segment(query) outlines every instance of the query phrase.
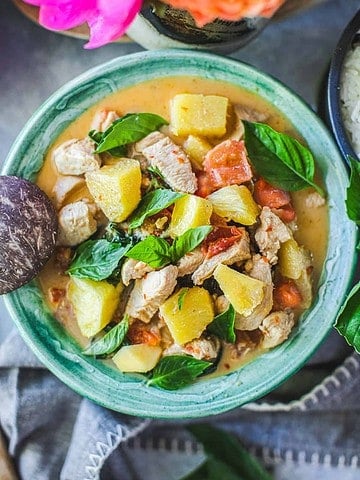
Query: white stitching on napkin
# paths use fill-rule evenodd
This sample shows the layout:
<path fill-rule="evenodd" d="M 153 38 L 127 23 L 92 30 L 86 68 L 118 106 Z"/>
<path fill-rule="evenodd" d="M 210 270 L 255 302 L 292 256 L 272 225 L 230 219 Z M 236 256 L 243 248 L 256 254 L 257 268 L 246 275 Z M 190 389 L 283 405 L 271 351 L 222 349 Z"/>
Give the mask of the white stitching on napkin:
<path fill-rule="evenodd" d="M 105 461 L 112 452 L 118 447 L 120 443 L 125 442 L 132 437 L 136 436 L 148 426 L 151 421 L 152 420 L 146 419 L 133 428 L 119 424 L 116 425 L 116 432 L 110 431 L 107 432 L 106 437 L 107 443 L 101 442 L 96 442 L 96 449 L 98 453 L 89 453 L 89 464 L 85 467 L 86 475 L 83 480 L 97 480 L 101 469 Z"/>
<path fill-rule="evenodd" d="M 243 406 L 242 408 L 255 411 L 285 411 L 298 410 L 305 411 L 309 408 L 319 403 L 322 397 L 326 397 L 331 394 L 330 390 L 331 386 L 337 389 L 342 387 L 344 383 L 352 379 L 357 374 L 360 367 L 360 359 L 354 355 L 348 357 L 341 366 L 337 367 L 335 371 L 312 390 L 297 400 L 292 401 L 287 404 L 279 402 L 274 404 L 270 404 L 266 402 L 259 401 L 259 403 L 253 402 Z"/>

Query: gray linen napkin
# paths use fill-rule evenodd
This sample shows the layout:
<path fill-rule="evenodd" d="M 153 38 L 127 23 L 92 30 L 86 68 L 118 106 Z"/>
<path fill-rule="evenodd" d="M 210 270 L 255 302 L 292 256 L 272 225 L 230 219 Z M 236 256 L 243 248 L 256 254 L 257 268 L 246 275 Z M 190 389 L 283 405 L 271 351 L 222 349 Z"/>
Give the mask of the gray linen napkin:
<path fill-rule="evenodd" d="M 185 428 L 188 421 L 152 421 L 120 414 L 106 409 L 78 396 L 45 369 L 25 345 L 17 332 L 13 331 L 0 347 L 0 424 L 9 442 L 9 449 L 22 480 L 143 480 L 176 480 L 202 462 L 204 455 L 200 446 L 191 437 Z M 345 465 L 352 467 L 350 477 L 348 470 L 332 478 L 327 470 L 326 478 L 360 479 L 359 461 L 360 429 L 359 401 L 360 385 L 359 379 L 360 357 L 352 353 L 336 370 L 302 398 L 288 403 L 274 403 L 274 395 L 225 414 L 201 420 L 213 423 L 236 434 L 248 448 L 276 471 L 279 464 L 285 465 L 292 462 L 329 466 L 333 465 L 340 469 Z M 310 369 L 317 371 L 321 358 L 315 358 Z M 313 478 L 302 468 L 299 478 Z M 283 472 L 275 478 L 289 478 Z M 329 352 L 328 346 L 324 351 L 325 359 Z M 326 344 L 331 347 L 331 341 Z"/>

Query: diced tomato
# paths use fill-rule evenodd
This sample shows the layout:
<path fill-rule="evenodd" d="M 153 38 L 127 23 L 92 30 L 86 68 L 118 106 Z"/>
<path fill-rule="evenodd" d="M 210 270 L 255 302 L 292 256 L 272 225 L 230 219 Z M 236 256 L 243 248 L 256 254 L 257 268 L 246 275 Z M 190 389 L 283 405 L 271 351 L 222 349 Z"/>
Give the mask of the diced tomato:
<path fill-rule="evenodd" d="M 215 189 L 208 174 L 203 171 L 199 172 L 196 172 L 197 179 L 198 183 L 198 188 L 195 194 L 199 196 L 204 198 L 211 194 Z"/>
<path fill-rule="evenodd" d="M 296 212 L 291 204 L 291 196 L 287 191 L 273 186 L 261 177 L 255 182 L 253 195 L 256 202 L 262 206 L 267 206 L 273 210 L 284 222 L 288 223 L 294 220 L 296 216 Z"/>
<path fill-rule="evenodd" d="M 152 346 L 156 346 L 160 344 L 161 337 L 160 332 L 156 329 L 140 321 L 136 321 L 131 324 L 127 333 L 127 336 L 131 344 L 146 344 Z"/>
<path fill-rule="evenodd" d="M 279 208 L 284 206 L 290 203 L 291 199 L 290 195 L 288 192 L 281 189 L 273 186 L 266 181 L 262 177 L 254 183 L 254 190 L 253 195 L 255 200 L 259 205 L 263 206 L 267 206 L 270 208 Z"/>
<path fill-rule="evenodd" d="M 291 203 L 287 204 L 282 207 L 277 209 L 272 209 L 273 211 L 283 222 L 288 223 L 292 222 L 296 217 L 296 213 Z"/>
<path fill-rule="evenodd" d="M 231 140 L 226 140 L 216 146 L 206 154 L 204 163 L 203 164 L 205 173 L 210 177 L 212 185 L 217 189 L 228 185 L 237 184 L 241 184 L 248 181 L 253 177 L 251 167 L 248 161 L 245 145 L 243 141 Z"/>
<path fill-rule="evenodd" d="M 51 287 L 48 292 L 49 294 L 49 298 L 51 303 L 59 303 L 61 299 L 63 299 L 64 298 L 66 294 L 66 290 L 61 288 L 53 287 Z"/>
<path fill-rule="evenodd" d="M 277 308 L 281 309 L 290 308 L 298 308 L 302 301 L 302 297 L 300 292 L 293 280 L 284 280 L 274 287 L 274 303 Z"/>
<path fill-rule="evenodd" d="M 215 226 L 209 234 L 204 242 L 202 246 L 202 251 L 208 259 L 226 250 L 242 237 L 243 233 L 242 230 L 234 226 Z"/>

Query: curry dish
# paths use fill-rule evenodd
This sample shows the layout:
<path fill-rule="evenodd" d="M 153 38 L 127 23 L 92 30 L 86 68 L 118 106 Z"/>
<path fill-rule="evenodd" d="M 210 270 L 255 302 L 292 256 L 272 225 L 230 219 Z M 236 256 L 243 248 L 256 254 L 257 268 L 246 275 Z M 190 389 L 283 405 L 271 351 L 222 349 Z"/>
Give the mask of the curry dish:
<path fill-rule="evenodd" d="M 327 209 L 324 192 L 314 170 L 315 161 L 294 127 L 272 106 L 256 95 L 229 84 L 195 77 L 173 77 L 153 80 L 113 94 L 95 105 L 67 127 L 48 152 L 36 183 L 50 196 L 58 211 L 59 233 L 56 253 L 39 277 L 42 288 L 53 314 L 78 341 L 84 354 L 111 360 L 120 371 L 147 374 L 150 384 L 169 389 L 180 388 L 202 374 L 224 374 L 288 339 L 304 311 L 311 307 L 326 250 L 327 234 Z"/>

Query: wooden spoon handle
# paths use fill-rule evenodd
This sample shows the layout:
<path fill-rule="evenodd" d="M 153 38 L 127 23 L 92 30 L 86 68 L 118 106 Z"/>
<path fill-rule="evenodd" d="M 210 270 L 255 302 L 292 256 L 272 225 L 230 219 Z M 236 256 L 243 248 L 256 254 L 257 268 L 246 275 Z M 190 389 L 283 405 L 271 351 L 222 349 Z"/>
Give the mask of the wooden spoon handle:
<path fill-rule="evenodd" d="M 9 455 L 6 447 L 5 442 L 0 432 L 0 480 L 17 480 L 17 476 L 14 469 L 12 461 Z"/>

